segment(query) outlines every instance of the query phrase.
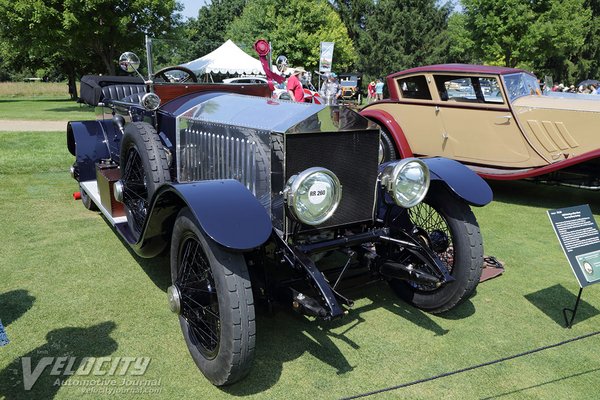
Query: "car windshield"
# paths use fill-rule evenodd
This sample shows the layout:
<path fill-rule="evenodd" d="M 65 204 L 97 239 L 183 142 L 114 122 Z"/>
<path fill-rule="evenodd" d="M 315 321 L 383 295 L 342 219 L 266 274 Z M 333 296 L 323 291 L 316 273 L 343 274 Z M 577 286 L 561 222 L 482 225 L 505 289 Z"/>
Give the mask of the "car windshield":
<path fill-rule="evenodd" d="M 357 85 L 357 81 L 342 81 L 340 82 L 341 86 L 354 87 L 358 86 Z"/>
<path fill-rule="evenodd" d="M 508 74 L 503 76 L 503 77 L 508 95 L 511 102 L 520 97 L 531 95 L 541 95 L 541 90 L 538 82 L 535 76 L 530 75 L 526 73 L 517 73 L 513 74 Z"/>

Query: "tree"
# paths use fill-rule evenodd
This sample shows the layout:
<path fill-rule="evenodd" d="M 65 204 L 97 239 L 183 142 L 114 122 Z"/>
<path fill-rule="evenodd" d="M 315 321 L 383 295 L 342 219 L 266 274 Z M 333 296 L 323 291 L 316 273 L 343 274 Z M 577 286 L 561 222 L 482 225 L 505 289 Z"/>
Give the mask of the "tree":
<path fill-rule="evenodd" d="M 316 69 L 319 65 L 320 47 L 320 42 L 334 42 L 333 68 L 338 71 L 346 71 L 353 67 L 357 59 L 357 54 L 345 26 L 336 12 L 327 0 L 311 0 L 297 1 L 275 0 L 249 0 L 241 16 L 233 21 L 227 32 L 227 36 L 237 44 L 242 44 L 244 49 L 251 49 L 252 44 L 259 38 L 264 38 L 272 43 L 274 55 L 285 54 L 291 65 L 298 66 L 302 65 L 308 70 Z"/>
<path fill-rule="evenodd" d="M 205 55 L 219 47 L 228 39 L 227 35 L 227 31 L 234 18 L 241 15 L 247 0 L 212 0 L 209 4 L 200 8 L 197 19 L 192 19 L 184 25 L 183 36 L 189 40 L 189 45 L 186 54 L 188 61 Z"/>
<path fill-rule="evenodd" d="M 56 65 L 68 76 L 71 98 L 77 98 L 75 81 L 83 72 L 99 72 L 115 74 L 116 57 L 122 51 L 140 47 L 143 42 L 144 33 L 161 34 L 177 23 L 177 15 L 172 12 L 181 8 L 174 0 L 49 0 L 32 2 L 28 0 L 0 0 L 0 36 L 9 46 L 8 62 L 17 69 L 27 65 L 34 65 L 38 68 L 49 65 Z"/>
<path fill-rule="evenodd" d="M 366 23 L 367 17 L 373 8 L 373 0 L 333 0 L 332 2 L 342 21 L 345 25 L 348 31 L 349 37 L 357 47 L 359 41 L 359 37 L 366 27 Z"/>
<path fill-rule="evenodd" d="M 533 2 L 520 0 L 461 0 L 465 15 L 465 25 L 475 45 L 476 54 L 483 62 L 510 67 L 521 67 L 535 70 L 539 73 L 550 73 L 559 78 L 573 78 L 574 64 L 582 50 L 591 20 L 591 11 L 582 0 L 546 0 Z"/>
<path fill-rule="evenodd" d="M 381 0 L 374 5 L 373 12 L 367 16 L 365 31 L 361 34 L 359 42 L 359 51 L 360 56 L 359 67 L 369 78 L 384 76 L 391 72 L 421 65 L 433 64 L 445 61 L 449 46 L 446 30 L 451 7 L 449 4 L 438 6 L 437 0 Z"/>

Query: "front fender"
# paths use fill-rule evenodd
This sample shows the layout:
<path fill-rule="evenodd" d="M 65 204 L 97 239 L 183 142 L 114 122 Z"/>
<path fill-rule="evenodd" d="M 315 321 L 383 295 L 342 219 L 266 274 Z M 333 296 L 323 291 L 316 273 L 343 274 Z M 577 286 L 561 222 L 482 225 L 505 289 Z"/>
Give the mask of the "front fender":
<path fill-rule="evenodd" d="M 425 162 L 430 170 L 431 180 L 438 180 L 444 182 L 449 189 L 458 196 L 474 206 L 483 206 L 491 202 L 493 198 L 493 194 L 491 189 L 485 181 L 475 173 L 457 161 L 444 158 L 432 158 L 420 159 Z"/>
<path fill-rule="evenodd" d="M 121 136 L 120 132 L 116 129 L 112 120 L 92 120 L 88 121 L 72 121 L 67 124 L 67 147 L 70 153 L 76 157 L 76 168 L 79 181 L 85 181 L 92 180 L 96 178 L 95 164 L 101 160 L 111 158 L 111 153 L 118 152 L 119 145 Z"/>
<path fill-rule="evenodd" d="M 121 232 L 139 256 L 146 257 L 152 257 L 160 253 L 165 247 L 169 241 L 176 215 L 182 207 L 188 207 L 192 212 L 200 228 L 212 239 L 219 244 L 231 250 L 244 251 L 253 249 L 265 243 L 270 237 L 272 230 L 271 220 L 265 209 L 249 190 L 236 180 L 213 180 L 182 184 L 165 184 L 156 193 L 151 204 L 150 212 L 142 234 L 137 242 L 132 244 L 131 236 L 125 231 Z"/>

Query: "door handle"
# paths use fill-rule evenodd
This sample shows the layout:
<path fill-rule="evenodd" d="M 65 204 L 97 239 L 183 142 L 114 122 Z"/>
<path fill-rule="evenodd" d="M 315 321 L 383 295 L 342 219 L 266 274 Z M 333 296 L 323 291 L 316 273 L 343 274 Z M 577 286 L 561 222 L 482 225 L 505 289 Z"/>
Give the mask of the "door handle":
<path fill-rule="evenodd" d="M 508 120 L 512 119 L 512 115 L 503 115 L 505 116 L 501 116 L 495 117 L 498 119 L 504 119 Z"/>

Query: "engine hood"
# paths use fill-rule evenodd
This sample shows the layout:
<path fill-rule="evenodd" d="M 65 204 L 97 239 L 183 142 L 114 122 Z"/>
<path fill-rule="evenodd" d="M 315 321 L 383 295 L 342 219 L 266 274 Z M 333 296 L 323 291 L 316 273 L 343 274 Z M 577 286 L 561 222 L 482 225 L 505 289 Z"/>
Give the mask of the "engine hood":
<path fill-rule="evenodd" d="M 574 96 L 567 98 L 542 95 L 544 96 L 527 96 L 521 97 L 512 102 L 514 108 L 533 108 L 555 110 L 584 111 L 582 112 L 600 112 L 600 96 L 584 95 L 577 95 L 580 96 L 585 96 L 580 98 Z"/>
<path fill-rule="evenodd" d="M 212 92 L 188 97 L 168 105 L 169 111 L 180 121 L 194 121 L 233 126 L 285 134 L 342 131 L 354 131 L 377 128 L 373 123 L 347 107 L 337 106 L 330 106 L 308 103 L 299 103 L 260 97 L 226 93 L 216 93 Z"/>

